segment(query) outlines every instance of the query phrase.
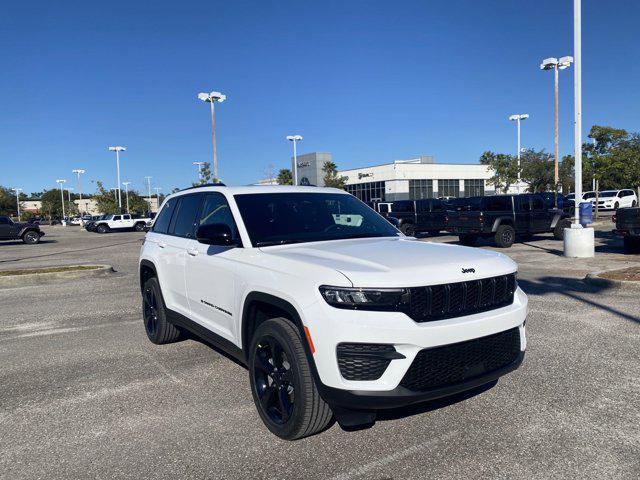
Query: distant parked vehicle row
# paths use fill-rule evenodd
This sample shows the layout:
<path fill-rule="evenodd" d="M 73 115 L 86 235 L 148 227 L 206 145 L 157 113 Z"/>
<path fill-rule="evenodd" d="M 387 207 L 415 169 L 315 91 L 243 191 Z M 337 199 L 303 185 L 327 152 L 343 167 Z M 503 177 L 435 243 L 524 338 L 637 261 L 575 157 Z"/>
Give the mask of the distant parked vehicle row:
<path fill-rule="evenodd" d="M 587 191 L 582 193 L 582 202 L 590 201 L 594 207 L 597 205 L 599 210 L 615 210 L 619 208 L 634 207 L 638 205 L 638 199 L 634 190 L 630 189 L 623 189 L 621 190 L 607 190 L 599 192 L 593 191 Z M 570 193 L 565 197 L 567 205 L 571 207 L 575 206 L 575 193 Z"/>

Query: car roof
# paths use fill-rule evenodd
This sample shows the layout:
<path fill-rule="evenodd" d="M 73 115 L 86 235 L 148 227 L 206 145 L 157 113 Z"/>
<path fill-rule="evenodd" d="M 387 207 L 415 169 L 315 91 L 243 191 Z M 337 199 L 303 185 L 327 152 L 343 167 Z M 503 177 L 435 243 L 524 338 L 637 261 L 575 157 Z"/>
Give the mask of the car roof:
<path fill-rule="evenodd" d="M 302 186 L 277 185 L 259 186 L 241 186 L 231 187 L 216 185 L 207 185 L 199 187 L 191 187 L 180 191 L 167 197 L 179 196 L 185 194 L 204 192 L 216 192 L 227 193 L 231 195 L 244 194 L 264 194 L 287 193 L 336 193 L 349 195 L 349 193 L 341 189 L 324 187 Z"/>

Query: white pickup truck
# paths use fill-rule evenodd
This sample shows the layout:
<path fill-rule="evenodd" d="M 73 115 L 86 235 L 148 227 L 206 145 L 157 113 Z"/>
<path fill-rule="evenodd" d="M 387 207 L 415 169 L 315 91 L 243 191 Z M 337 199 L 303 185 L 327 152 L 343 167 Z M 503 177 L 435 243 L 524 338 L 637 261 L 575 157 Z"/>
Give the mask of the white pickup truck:
<path fill-rule="evenodd" d="M 107 233 L 111 231 L 134 230 L 139 232 L 144 231 L 147 224 L 152 219 L 148 218 L 137 218 L 129 214 L 122 214 L 120 215 L 108 215 L 103 219 L 96 221 L 96 222 L 92 230 L 98 233 Z"/>

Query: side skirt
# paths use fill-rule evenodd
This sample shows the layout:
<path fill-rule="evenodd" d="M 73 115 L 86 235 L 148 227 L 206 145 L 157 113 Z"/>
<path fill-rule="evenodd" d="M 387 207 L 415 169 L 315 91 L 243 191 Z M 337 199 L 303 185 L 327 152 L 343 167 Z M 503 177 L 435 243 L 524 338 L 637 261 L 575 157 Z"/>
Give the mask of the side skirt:
<path fill-rule="evenodd" d="M 245 366 L 247 365 L 247 361 L 244 352 L 234 344 L 228 340 L 214 333 L 180 313 L 167 309 L 167 317 L 170 323 L 188 331 L 197 337 L 202 339 L 213 346 L 221 350 L 238 362 Z"/>

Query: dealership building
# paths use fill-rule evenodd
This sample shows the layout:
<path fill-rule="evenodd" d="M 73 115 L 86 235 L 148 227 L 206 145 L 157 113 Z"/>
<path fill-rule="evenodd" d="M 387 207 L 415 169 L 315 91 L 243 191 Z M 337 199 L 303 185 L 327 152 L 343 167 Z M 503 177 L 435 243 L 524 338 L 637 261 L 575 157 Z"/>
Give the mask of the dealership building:
<path fill-rule="evenodd" d="M 346 177 L 346 190 L 363 201 L 389 201 L 444 197 L 468 197 L 495 193 L 493 186 L 488 186 L 487 182 L 492 176 L 492 171 L 488 166 L 477 164 L 464 164 L 436 163 L 434 156 L 421 156 L 415 159 L 397 160 L 391 163 L 338 171 L 340 175 Z M 326 162 L 333 160 L 330 152 L 315 152 L 298 156 L 298 183 L 324 186 L 322 168 Z"/>

